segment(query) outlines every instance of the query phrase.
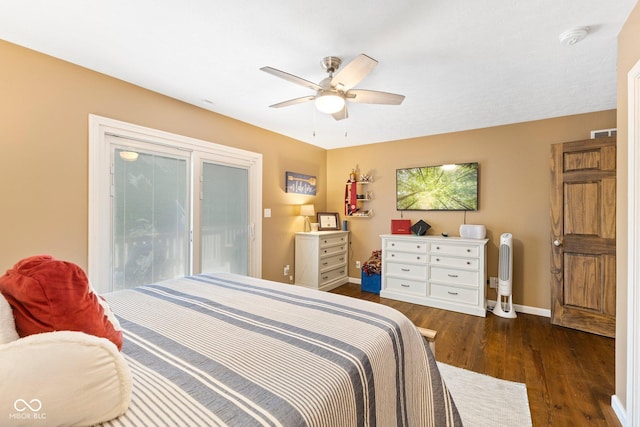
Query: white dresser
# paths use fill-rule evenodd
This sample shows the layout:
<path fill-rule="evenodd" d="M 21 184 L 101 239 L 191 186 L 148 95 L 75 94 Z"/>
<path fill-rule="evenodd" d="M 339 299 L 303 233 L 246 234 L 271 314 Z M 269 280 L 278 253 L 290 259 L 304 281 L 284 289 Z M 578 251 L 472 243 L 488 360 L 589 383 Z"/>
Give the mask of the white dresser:
<path fill-rule="evenodd" d="M 486 313 L 486 249 L 487 239 L 471 239 L 455 237 L 420 236 L 410 235 L 382 235 L 382 279 L 380 296 L 388 298 L 485 317 Z"/>
<path fill-rule="evenodd" d="M 317 232 L 298 232 L 295 236 L 295 285 L 328 291 L 348 282 L 348 247 L 349 231 L 319 231 Z"/>

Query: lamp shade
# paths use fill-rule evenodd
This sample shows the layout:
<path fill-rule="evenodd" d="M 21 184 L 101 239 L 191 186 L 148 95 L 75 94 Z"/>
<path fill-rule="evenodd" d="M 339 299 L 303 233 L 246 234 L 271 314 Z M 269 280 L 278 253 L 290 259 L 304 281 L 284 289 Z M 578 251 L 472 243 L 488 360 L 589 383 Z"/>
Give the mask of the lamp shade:
<path fill-rule="evenodd" d="M 305 204 L 300 206 L 300 216 L 313 216 L 315 215 L 315 211 L 314 206 L 313 204 Z"/>
<path fill-rule="evenodd" d="M 315 101 L 316 108 L 323 113 L 332 114 L 340 111 L 344 108 L 345 102 L 344 98 L 337 93 L 333 92 L 325 91 L 316 96 Z"/>

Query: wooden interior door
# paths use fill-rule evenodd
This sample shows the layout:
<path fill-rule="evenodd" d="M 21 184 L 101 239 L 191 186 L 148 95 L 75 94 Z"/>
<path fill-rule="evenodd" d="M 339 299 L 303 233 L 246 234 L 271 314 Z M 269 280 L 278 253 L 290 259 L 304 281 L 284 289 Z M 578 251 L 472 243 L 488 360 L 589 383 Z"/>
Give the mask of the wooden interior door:
<path fill-rule="evenodd" d="M 615 273 L 615 213 L 616 191 L 616 137 L 608 137 L 552 145 L 551 163 L 551 323 L 610 337 L 615 336 L 615 298 L 616 294 Z"/>

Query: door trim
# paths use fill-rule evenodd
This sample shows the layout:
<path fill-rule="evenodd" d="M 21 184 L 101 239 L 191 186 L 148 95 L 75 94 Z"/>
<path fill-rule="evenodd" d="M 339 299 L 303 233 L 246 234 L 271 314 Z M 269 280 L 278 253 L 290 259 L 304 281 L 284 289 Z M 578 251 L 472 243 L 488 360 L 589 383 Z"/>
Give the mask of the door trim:
<path fill-rule="evenodd" d="M 109 209 L 103 209 L 102 196 L 110 193 L 111 184 L 106 175 L 92 165 L 109 165 L 110 159 L 109 145 L 106 141 L 107 134 L 173 147 L 179 146 L 186 150 L 205 152 L 214 158 L 230 165 L 243 165 L 249 170 L 249 220 L 250 226 L 249 275 L 258 278 L 262 276 L 262 170 L 263 158 L 262 154 L 210 142 L 95 115 L 89 114 L 89 143 L 88 224 L 88 277 L 98 292 L 108 292 L 100 286 L 105 282 L 100 278 L 108 277 L 109 271 L 105 271 L 105 259 L 110 259 L 109 245 L 103 243 L 110 240 L 110 227 L 103 226 L 110 223 Z M 190 220 L 193 225 L 193 205 Z M 193 175 L 194 168 L 192 164 L 191 169 Z"/>
<path fill-rule="evenodd" d="M 640 61 L 638 61 L 628 74 L 628 176 L 627 180 L 628 186 L 628 245 L 627 264 L 628 268 L 627 287 L 627 366 L 626 425 L 633 426 L 640 426 L 640 414 L 637 405 L 640 400 L 640 340 L 638 336 L 640 332 L 640 292 L 637 288 L 640 284 L 640 265 L 632 260 L 637 260 L 640 255 L 640 129 Z"/>

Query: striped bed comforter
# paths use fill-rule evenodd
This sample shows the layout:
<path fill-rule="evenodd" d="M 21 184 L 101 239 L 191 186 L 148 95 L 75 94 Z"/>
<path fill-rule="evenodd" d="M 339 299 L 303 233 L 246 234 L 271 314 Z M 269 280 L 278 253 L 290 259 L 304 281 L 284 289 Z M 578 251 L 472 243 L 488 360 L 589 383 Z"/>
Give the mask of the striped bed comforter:
<path fill-rule="evenodd" d="M 123 353 L 131 369 L 133 378 L 132 400 L 128 412 L 106 425 L 120 426 L 143 425 L 263 426 L 440 426 L 461 425 L 456 408 L 440 375 L 432 354 L 412 323 L 398 311 L 379 304 L 244 276 L 222 273 L 194 276 L 107 294 L 105 298 L 120 321 L 124 332 Z"/>

